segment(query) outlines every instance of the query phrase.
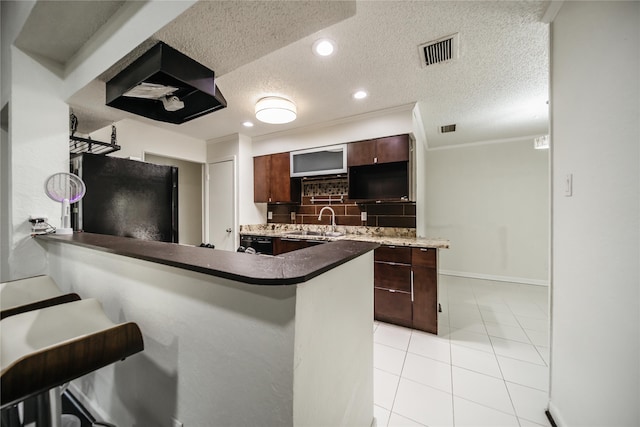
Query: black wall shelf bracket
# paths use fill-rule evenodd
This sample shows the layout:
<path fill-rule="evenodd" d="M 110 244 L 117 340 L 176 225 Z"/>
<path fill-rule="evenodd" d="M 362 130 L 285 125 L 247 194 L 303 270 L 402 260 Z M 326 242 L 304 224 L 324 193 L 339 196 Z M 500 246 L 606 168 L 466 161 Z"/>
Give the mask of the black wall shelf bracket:
<path fill-rule="evenodd" d="M 72 133 L 69 138 L 69 144 L 70 158 L 74 158 L 83 154 L 86 153 L 105 155 L 112 153 L 121 149 L 116 140 L 116 129 L 114 125 L 112 125 L 111 142 L 104 142 L 87 138 L 76 136 Z"/>

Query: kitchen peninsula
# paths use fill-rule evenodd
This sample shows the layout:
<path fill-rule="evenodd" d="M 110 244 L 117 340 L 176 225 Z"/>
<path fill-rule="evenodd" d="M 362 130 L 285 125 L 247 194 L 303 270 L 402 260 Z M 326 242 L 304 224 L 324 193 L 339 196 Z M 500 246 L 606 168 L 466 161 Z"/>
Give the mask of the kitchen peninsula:
<path fill-rule="evenodd" d="M 271 253 L 278 255 L 328 242 L 345 240 L 376 243 L 380 245 L 374 252 L 374 319 L 420 330 L 434 334 L 438 334 L 438 315 L 440 308 L 438 297 L 438 251 L 449 247 L 449 241 L 441 238 L 416 238 L 414 228 L 343 226 L 330 227 L 319 225 L 279 224 L 268 224 L 246 225 L 241 227 L 241 243 L 256 241 L 252 236 L 260 238 L 260 247 L 265 248 L 264 238 L 270 240 Z"/>
<path fill-rule="evenodd" d="M 335 425 L 369 426 L 373 419 L 373 318 L 373 251 L 378 244 L 343 240 L 274 257 L 221 251 L 198 247 L 76 232 L 73 236 L 37 236 L 37 240 L 47 253 L 50 274 L 64 292 L 77 292 L 83 298 L 93 297 L 101 301 L 108 316 L 117 321 L 134 320 L 141 328 L 145 343 L 144 352 L 74 381 L 72 388 L 87 405 L 117 425 L 132 425 L 144 420 L 147 425 L 170 425 L 173 418 L 187 425 L 263 425 L 268 426 Z"/>

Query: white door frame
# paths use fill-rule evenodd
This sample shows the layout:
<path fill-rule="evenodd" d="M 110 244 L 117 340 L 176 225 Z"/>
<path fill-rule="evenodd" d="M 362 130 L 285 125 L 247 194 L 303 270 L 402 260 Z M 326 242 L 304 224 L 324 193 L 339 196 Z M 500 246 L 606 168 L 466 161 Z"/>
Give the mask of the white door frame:
<path fill-rule="evenodd" d="M 209 191 L 210 187 L 209 182 L 209 168 L 212 164 L 230 161 L 232 162 L 233 176 L 233 196 L 232 217 L 233 219 L 232 232 L 234 240 L 234 247 L 238 247 L 239 243 L 238 226 L 238 177 L 237 156 L 233 155 L 228 156 L 218 157 L 207 162 L 203 171 L 204 186 L 203 223 L 203 242 L 207 241 L 209 234 L 210 228 L 209 213 L 210 215 L 209 202 L 210 202 Z"/>

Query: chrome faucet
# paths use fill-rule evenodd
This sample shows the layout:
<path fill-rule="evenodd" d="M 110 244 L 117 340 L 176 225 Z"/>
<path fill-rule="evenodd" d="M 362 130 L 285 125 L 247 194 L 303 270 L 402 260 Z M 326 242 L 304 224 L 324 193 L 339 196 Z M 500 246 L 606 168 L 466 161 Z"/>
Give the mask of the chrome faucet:
<path fill-rule="evenodd" d="M 324 206 L 320 211 L 318 218 L 319 222 L 321 220 L 322 214 L 325 209 L 329 209 L 327 210 L 331 211 L 332 217 L 331 223 L 332 229 L 332 231 L 336 232 L 335 231 L 336 226 L 335 217 L 335 212 L 331 207 L 327 206 Z"/>

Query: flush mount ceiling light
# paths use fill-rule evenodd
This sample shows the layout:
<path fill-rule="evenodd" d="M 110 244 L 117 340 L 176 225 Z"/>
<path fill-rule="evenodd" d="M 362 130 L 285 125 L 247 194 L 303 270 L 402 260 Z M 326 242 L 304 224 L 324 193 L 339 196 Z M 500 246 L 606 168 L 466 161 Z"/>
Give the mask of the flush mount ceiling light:
<path fill-rule="evenodd" d="M 313 51 L 316 55 L 321 56 L 329 56 L 334 53 L 335 48 L 335 44 L 332 40 L 326 39 L 320 39 L 315 41 L 313 45 Z"/>
<path fill-rule="evenodd" d="M 281 124 L 288 123 L 296 119 L 297 115 L 297 110 L 294 103 L 284 98 L 273 96 L 261 98 L 256 104 L 255 109 L 256 118 L 262 122 L 273 124 Z"/>
<path fill-rule="evenodd" d="M 255 125 L 250 121 L 246 121 L 241 124 L 245 127 L 252 127 Z"/>

